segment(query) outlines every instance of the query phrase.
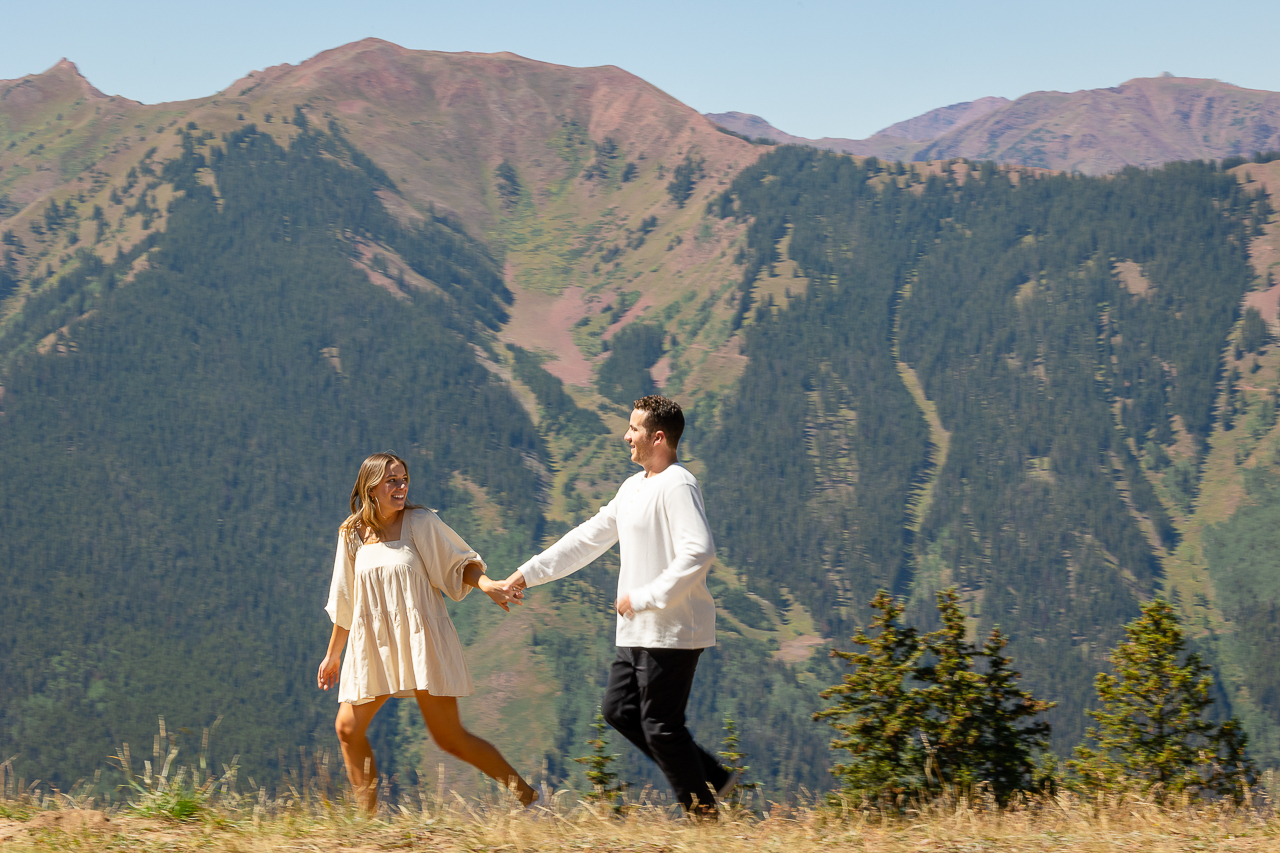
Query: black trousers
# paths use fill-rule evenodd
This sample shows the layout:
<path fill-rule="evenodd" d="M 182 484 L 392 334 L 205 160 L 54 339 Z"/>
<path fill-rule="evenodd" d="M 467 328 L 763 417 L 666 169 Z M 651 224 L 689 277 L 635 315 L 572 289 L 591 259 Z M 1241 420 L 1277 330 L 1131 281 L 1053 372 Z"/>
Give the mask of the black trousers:
<path fill-rule="evenodd" d="M 685 712 L 698 659 L 702 650 L 618 647 L 601 709 L 605 720 L 648 757 L 656 763 L 671 785 L 679 801 L 686 810 L 693 810 L 696 800 L 698 812 L 714 810 L 717 803 L 711 789 L 719 790 L 729 779 L 729 773 L 718 760 L 697 744 L 686 727 Z"/>

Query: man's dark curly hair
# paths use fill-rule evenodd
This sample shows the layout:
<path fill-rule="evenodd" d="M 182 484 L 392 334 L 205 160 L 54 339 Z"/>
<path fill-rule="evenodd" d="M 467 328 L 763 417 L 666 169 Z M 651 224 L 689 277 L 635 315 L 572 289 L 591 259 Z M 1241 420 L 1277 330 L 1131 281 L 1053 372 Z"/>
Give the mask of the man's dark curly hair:
<path fill-rule="evenodd" d="M 673 449 L 677 448 L 684 429 L 685 422 L 682 410 L 678 403 L 668 398 L 657 395 L 649 395 L 636 400 L 633 405 L 634 409 L 646 412 L 645 427 L 649 432 L 662 431 L 669 446 Z"/>

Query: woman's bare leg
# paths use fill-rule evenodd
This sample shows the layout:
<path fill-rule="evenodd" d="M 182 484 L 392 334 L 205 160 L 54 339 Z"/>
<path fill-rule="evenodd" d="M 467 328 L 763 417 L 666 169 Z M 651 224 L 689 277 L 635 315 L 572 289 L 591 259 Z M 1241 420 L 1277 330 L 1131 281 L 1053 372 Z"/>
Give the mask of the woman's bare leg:
<path fill-rule="evenodd" d="M 354 705 L 347 703 L 340 704 L 335 724 L 348 776 L 356 801 L 367 814 L 375 814 L 377 806 L 377 768 L 372 749 L 367 738 L 367 729 L 373 718 L 390 697 L 382 696 L 364 704 Z"/>
<path fill-rule="evenodd" d="M 416 696 L 424 721 L 431 736 L 442 750 L 474 766 L 506 787 L 514 786 L 516 795 L 523 805 L 528 806 L 537 799 L 538 795 L 535 789 L 528 785 L 492 744 L 468 732 L 462 725 L 459 717 L 456 698 L 434 696 L 424 691 L 417 691 Z"/>

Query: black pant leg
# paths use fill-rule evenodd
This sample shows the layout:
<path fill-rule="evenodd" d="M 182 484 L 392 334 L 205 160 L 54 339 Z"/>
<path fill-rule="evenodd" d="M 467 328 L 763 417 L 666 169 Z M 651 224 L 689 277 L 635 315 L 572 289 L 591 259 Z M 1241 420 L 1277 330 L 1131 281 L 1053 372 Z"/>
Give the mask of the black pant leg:
<path fill-rule="evenodd" d="M 635 671 L 639 686 L 641 723 L 648 748 L 647 752 L 658 765 L 672 786 L 679 802 L 687 809 L 712 810 L 716 807 L 715 795 L 708 788 L 708 782 L 723 784 L 729 776 L 722 766 L 694 741 L 686 726 L 686 707 L 701 650 L 665 649 L 634 649 Z"/>
<path fill-rule="evenodd" d="M 618 647 L 615 661 L 611 665 L 608 682 L 602 703 L 602 713 L 605 721 L 650 759 L 654 758 L 647 743 L 641 721 L 640 689 L 636 671 L 634 649 Z"/>
<path fill-rule="evenodd" d="M 730 779 L 730 771 L 723 766 L 718 758 L 709 753 L 702 747 L 695 743 L 696 748 L 699 754 L 703 768 L 706 781 L 716 790 L 720 790 Z"/>

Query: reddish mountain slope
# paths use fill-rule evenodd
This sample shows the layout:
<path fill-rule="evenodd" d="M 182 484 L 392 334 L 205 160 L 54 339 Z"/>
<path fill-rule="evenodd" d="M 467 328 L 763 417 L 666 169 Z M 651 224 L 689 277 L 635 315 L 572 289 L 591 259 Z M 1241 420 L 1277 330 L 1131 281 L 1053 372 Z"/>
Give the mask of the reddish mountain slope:
<path fill-rule="evenodd" d="M 308 104 L 308 111 L 333 116 L 358 135 L 358 143 L 395 179 L 407 196 L 418 202 L 435 201 L 477 225 L 491 226 L 494 214 L 484 199 L 493 169 L 505 159 L 517 166 L 527 184 L 543 185 L 565 178 L 567 159 L 592 152 L 566 152 L 561 142 L 576 131 L 566 123 L 575 123 L 592 143 L 611 137 L 630 160 L 658 164 L 696 146 L 709 161 L 733 160 L 749 148 L 716 132 L 696 112 L 642 80 L 616 67 L 574 68 L 533 61 L 508 53 L 486 54 L 412 51 L 378 39 L 368 39 L 319 54 L 298 66 L 280 65 L 237 81 L 223 93 L 258 119 L 268 111 L 287 116 L 295 104 Z M 206 109 L 226 104 L 215 98 Z"/>
<path fill-rule="evenodd" d="M 862 156 L 921 161 L 960 157 L 1100 175 L 1129 165 L 1152 166 L 1175 160 L 1224 158 L 1280 148 L 1280 93 L 1246 89 L 1215 80 L 1161 77 L 1133 79 L 1117 87 L 1064 93 L 1051 91 L 1031 93 L 1011 102 L 995 97 L 942 108 L 894 125 L 865 140 L 826 138 L 809 140 L 783 133 L 758 117 L 739 113 L 707 114 L 712 121 L 752 137 L 765 136 L 779 142 L 805 144 Z"/>
<path fill-rule="evenodd" d="M 1009 103 L 1007 99 L 990 96 L 970 102 L 964 102 L 932 110 L 919 116 L 895 124 L 864 140 L 825 137 L 820 139 L 810 139 L 791 135 L 774 127 L 762 117 L 738 112 L 720 113 L 709 113 L 705 116 L 716 124 L 751 138 L 763 137 L 782 144 L 803 144 L 856 155 L 909 160 L 922 143 L 928 143 L 944 133 L 977 120 Z"/>
<path fill-rule="evenodd" d="M 575 324 L 625 291 L 643 294 L 619 321 L 622 325 L 679 299 L 693 311 L 734 276 L 724 258 L 731 235 L 718 220 L 703 229 L 704 201 L 762 150 L 719 132 L 700 114 L 644 81 L 616 67 L 568 68 L 511 55 L 411 51 L 374 38 L 332 49 L 296 66 L 282 65 L 251 74 L 214 96 L 181 103 L 148 105 L 101 95 L 66 61 L 42 74 L 0 84 L 0 202 L 0 230 L 12 231 L 27 248 L 16 260 L 25 276 L 48 267 L 54 276 L 86 245 L 108 260 L 163 224 L 167 187 L 151 185 L 161 163 L 178 151 L 178 131 L 191 125 L 216 137 L 251 121 L 284 141 L 299 131 L 292 121 L 296 109 L 320 127 L 332 122 L 393 179 L 398 189 L 383 199 L 400 217 L 420 217 L 433 208 L 454 214 L 505 256 L 517 306 L 508 339 L 554 357 L 549 367 L 570 382 L 587 383 L 606 329 L 572 335 Z M 678 207 L 665 190 L 674 170 L 687 157 L 701 163 L 702 178 L 687 204 Z M 50 203 L 71 204 L 80 223 L 53 235 L 40 227 Z M 518 183 L 514 196 L 502 198 L 495 171 L 506 161 Z M 722 334 L 713 342 L 689 338 L 695 352 L 713 353 L 727 345 Z M 160 212 L 149 216 L 138 213 L 142 196 Z M 103 210 L 104 227 L 89 221 L 95 205 Z M 21 301 L 21 293 L 4 308 L 10 314 Z M 650 223 L 637 239 L 642 220 Z"/>
<path fill-rule="evenodd" d="M 1174 160 L 1221 158 L 1280 147 L 1280 93 L 1246 89 L 1214 80 L 1162 77 L 1134 79 L 1114 88 L 1065 93 L 1043 92 L 1031 93 L 977 121 L 951 131 L 918 152 L 917 159 L 965 157 L 1100 174 L 1128 165 L 1151 166 Z"/>
<path fill-rule="evenodd" d="M 932 110 L 914 118 L 895 124 L 876 133 L 872 138 L 899 138 L 915 141 L 929 141 L 945 133 L 973 122 L 1010 103 L 1008 98 L 989 96 L 973 101 L 960 103 Z"/>

